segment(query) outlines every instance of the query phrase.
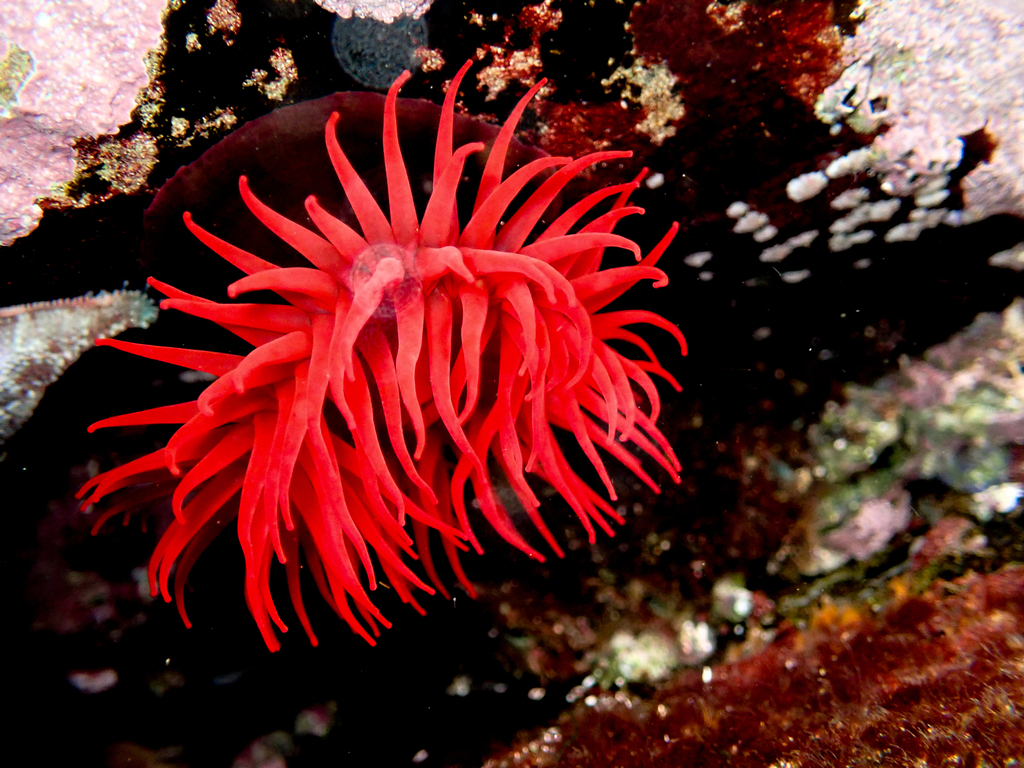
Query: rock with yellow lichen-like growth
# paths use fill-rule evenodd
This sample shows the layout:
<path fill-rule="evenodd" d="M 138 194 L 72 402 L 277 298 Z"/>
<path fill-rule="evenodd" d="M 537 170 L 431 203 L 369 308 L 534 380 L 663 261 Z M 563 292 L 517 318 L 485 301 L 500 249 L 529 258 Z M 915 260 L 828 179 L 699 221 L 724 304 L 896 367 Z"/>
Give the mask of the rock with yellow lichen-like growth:
<path fill-rule="evenodd" d="M 679 80 L 664 62 L 651 63 L 639 55 L 629 69 L 621 66 L 609 77 L 600 82 L 607 89 L 619 81 L 623 81 L 622 100 L 636 102 L 644 109 L 645 117 L 635 128 L 637 132 L 648 135 L 655 146 L 661 146 L 667 138 L 673 137 L 677 132 L 673 123 L 685 116 L 685 108 L 681 98 L 674 90 Z"/>
<path fill-rule="evenodd" d="M 148 51 L 159 47 L 163 30 L 162 18 L 169 0 L 125 0 L 116 3 L 81 0 L 7 0 L 0 4 L 0 246 L 8 245 L 33 230 L 43 214 L 37 200 L 51 196 L 75 175 L 75 140 L 111 134 L 131 119 L 131 112 L 139 103 L 135 97 L 150 83 L 146 63 Z"/>
<path fill-rule="evenodd" d="M 114 336 L 131 327 L 148 327 L 156 318 L 158 311 L 151 299 L 137 291 L 102 292 L 75 298 L 0 308 L 0 444 L 12 436 L 31 415 L 48 385 L 55 381 L 83 352 L 94 345 L 97 340 Z"/>

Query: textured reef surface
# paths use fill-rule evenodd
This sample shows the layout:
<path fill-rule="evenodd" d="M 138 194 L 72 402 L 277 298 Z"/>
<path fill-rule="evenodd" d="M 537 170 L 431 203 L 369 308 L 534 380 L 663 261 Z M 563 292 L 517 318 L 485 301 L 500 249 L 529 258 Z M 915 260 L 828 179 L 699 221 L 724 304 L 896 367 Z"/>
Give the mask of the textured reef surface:
<path fill-rule="evenodd" d="M 939 580 L 924 594 L 898 597 L 876 616 L 851 606 L 826 605 L 816 611 L 805 629 L 783 629 L 767 649 L 704 673 L 693 671 L 679 675 L 648 697 L 605 693 L 588 696 L 540 733 L 521 736 L 508 754 L 486 761 L 488 768 L 515 766 L 618 766 L 699 765 L 703 766 L 836 765 L 1010 764 L 1024 751 L 1024 673 L 1019 662 L 1024 636 L 1024 572 L 1016 565 L 988 575 L 973 574 L 950 581 Z"/>
<path fill-rule="evenodd" d="M 39 763 L 96 766 L 648 766 L 1014 765 L 1024 758 L 1024 507 L 1024 246 L 1022 10 L 1015 0 L 638 0 L 446 0 L 372 3 L 301 0 L 136 0 L 111 4 L 12 0 L 0 8 L 0 301 L 0 479 L 9 500 L 3 562 L 12 600 L 8 686 L 19 707 L 10 728 L 39 751 Z M 164 447 L 173 430 L 164 425 L 85 432 L 89 423 L 115 414 L 198 399 L 210 376 L 89 347 L 106 335 L 138 343 L 247 352 L 238 339 L 175 311 L 156 314 L 144 291 L 149 275 L 216 301 L 239 275 L 196 244 L 180 220 L 184 205 L 216 235 L 261 253 L 273 240 L 239 202 L 238 175 L 308 229 L 303 195 L 327 199 L 334 179 L 304 147 L 323 143 L 323 126 L 288 120 L 333 93 L 386 90 L 404 68 L 413 73 L 401 96 L 439 105 L 463 62 L 473 61 L 454 106 L 487 143 L 526 92 L 540 87 L 519 120 L 516 160 L 630 149 L 574 178 L 554 205 L 564 211 L 595 190 L 644 178 L 629 200 L 646 215 L 622 219 L 616 231 L 649 252 L 674 220 L 681 229 L 657 265 L 670 279 L 666 289 L 633 288 L 614 309 L 643 306 L 686 333 L 688 358 L 667 334 L 649 341 L 684 389 L 661 387 L 658 426 L 682 464 L 679 485 L 659 476 L 660 494 L 608 462 L 621 524 L 591 543 L 568 503 L 545 481 L 530 484 L 563 557 L 537 563 L 488 528 L 472 493 L 463 499 L 486 557 L 461 557 L 475 600 L 462 586 L 422 601 L 426 616 L 413 613 L 385 578 L 372 599 L 394 624 L 370 649 L 317 600 L 306 601 L 318 648 L 293 629 L 269 655 L 240 596 L 243 559 L 231 532 L 214 539 L 187 576 L 190 629 L 148 589 L 146 559 L 176 517 L 170 503 L 153 503 L 137 523 L 90 532 L 103 510 L 80 511 L 74 493 L 93 476 Z M 379 118 L 352 107 L 341 119 L 345 151 L 388 211 Z M 402 137 L 414 196 L 430 194 L 434 141 Z M 558 433 L 567 463 L 586 483 L 601 487 L 584 449 Z M 510 516 L 529 546 L 548 551 L 521 509 Z M 268 593 L 287 605 L 289 583 L 272 576 Z M 312 598 L 316 579 L 304 572 L 300 589 Z M 497 494 L 514 496 L 493 466 Z"/>

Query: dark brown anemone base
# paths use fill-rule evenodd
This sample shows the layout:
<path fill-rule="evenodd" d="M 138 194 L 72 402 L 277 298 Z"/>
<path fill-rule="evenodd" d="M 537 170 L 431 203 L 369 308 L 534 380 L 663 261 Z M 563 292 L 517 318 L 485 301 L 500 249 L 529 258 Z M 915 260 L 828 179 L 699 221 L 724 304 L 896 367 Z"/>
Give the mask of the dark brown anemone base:
<path fill-rule="evenodd" d="M 678 483 L 680 462 L 656 424 L 661 404 L 652 374 L 680 388 L 633 326 L 652 325 L 674 335 L 685 355 L 685 340 L 677 327 L 648 310 L 601 311 L 643 279 L 664 287 L 667 275 L 655 266 L 679 227 L 674 224 L 649 255 L 614 230 L 620 219 L 643 211 L 627 202 L 640 180 L 595 191 L 548 223 L 542 220 L 568 183 L 591 166 L 629 156 L 609 150 L 578 159 L 544 156 L 506 174 L 509 147 L 518 119 L 543 82 L 525 95 L 488 147 L 481 140 L 454 147 L 454 100 L 467 63 L 451 85 L 437 124 L 432 177 L 417 181 L 418 196 L 405 164 L 398 125 L 398 92 L 410 74 L 400 76 L 383 102 L 383 164 L 387 206 L 380 205 L 349 158 L 367 147 L 341 147 L 337 111 L 326 120 L 326 154 L 344 194 L 345 205 L 328 204 L 312 193 L 303 200 L 304 213 L 275 210 L 255 194 L 245 174 L 237 182 L 247 218 L 278 238 L 275 254 L 283 241 L 293 252 L 284 267 L 213 233 L 186 211 L 183 222 L 196 239 L 246 275 L 228 286 L 229 298 L 271 290 L 286 303 L 215 303 L 150 277 L 149 284 L 167 296 L 161 306 L 215 322 L 254 347 L 245 355 L 109 341 L 102 344 L 209 374 L 217 379 L 194 401 L 104 419 L 89 428 L 153 424 L 181 424 L 165 448 L 93 477 L 79 492 L 85 506 L 113 497 L 97 524 L 169 496 L 175 518 L 160 539 L 149 566 L 150 590 L 171 601 L 170 579 L 183 620 L 185 578 L 198 556 L 219 532 L 235 521 L 246 564 L 245 599 L 270 650 L 280 647 L 274 628 L 287 630 L 269 590 L 274 557 L 284 565 L 295 610 L 312 643 L 317 643 L 302 603 L 299 570 L 303 558 L 326 601 L 351 628 L 370 643 L 388 622 L 368 596 L 380 572 L 402 600 L 422 612 L 412 590 L 447 593 L 430 557 L 430 532 L 439 536 L 455 576 L 473 594 L 458 559 L 459 550 L 483 550 L 469 522 L 474 509 L 508 542 L 538 561 L 544 558 L 519 532 L 507 507 L 518 505 L 553 552 L 563 553 L 540 513 L 537 482 L 553 487 L 575 512 L 591 540 L 621 518 L 608 501 L 617 499 L 604 457 L 615 459 L 656 492 L 660 489 L 637 457 L 650 458 Z M 601 496 L 569 464 L 554 429 L 578 444 L 605 490 Z M 467 164 L 487 149 L 469 217 L 460 218 L 459 199 Z M 601 269 L 606 248 L 628 250 L 639 264 Z M 290 183 L 306 178 L 299 159 L 284 175 Z M 609 342 L 634 348 L 639 358 L 627 357 Z M 433 588 L 409 565 L 418 559 Z"/>
<path fill-rule="evenodd" d="M 488 762 L 485 768 L 662 768 L 666 766 L 699 766 L 703 768 L 797 768 L 959 766 L 963 768 L 1017 765 L 1024 754 L 1024 567 L 1012 566 L 988 575 L 971 574 L 951 582 L 937 582 L 926 595 L 899 600 L 876 618 L 854 609 L 822 609 L 807 630 L 788 629 L 764 651 L 737 662 L 713 667 L 711 682 L 704 683 L 699 670 L 684 672 L 647 700 L 604 694 L 587 703 L 580 702 L 541 735 Z"/>

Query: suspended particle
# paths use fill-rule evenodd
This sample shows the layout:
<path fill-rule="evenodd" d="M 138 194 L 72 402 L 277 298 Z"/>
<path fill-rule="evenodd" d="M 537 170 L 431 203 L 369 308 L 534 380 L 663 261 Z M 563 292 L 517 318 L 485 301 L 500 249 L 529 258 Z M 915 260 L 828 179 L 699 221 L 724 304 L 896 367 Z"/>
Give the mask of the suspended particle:
<path fill-rule="evenodd" d="M 370 18 L 338 18 L 334 22 L 331 43 L 334 54 L 341 67 L 350 77 L 366 87 L 378 90 L 387 90 L 404 70 L 416 71 L 420 63 L 416 52 L 418 48 L 428 47 L 428 30 L 425 20 L 408 17 L 401 17 L 389 24 Z"/>

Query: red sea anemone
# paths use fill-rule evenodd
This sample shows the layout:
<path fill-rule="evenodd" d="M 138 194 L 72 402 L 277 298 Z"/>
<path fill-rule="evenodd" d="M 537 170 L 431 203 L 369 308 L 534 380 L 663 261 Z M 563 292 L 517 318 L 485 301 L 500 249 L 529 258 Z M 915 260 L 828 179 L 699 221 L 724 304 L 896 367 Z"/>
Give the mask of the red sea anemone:
<path fill-rule="evenodd" d="M 598 152 L 579 159 L 542 156 L 503 178 L 506 157 L 517 121 L 540 84 L 522 99 L 495 138 L 482 173 L 472 214 L 462 226 L 455 199 L 467 159 L 486 148 L 479 141 L 453 149 L 454 101 L 467 64 L 453 81 L 440 113 L 429 202 L 418 214 L 399 145 L 396 106 L 407 72 L 393 84 L 383 104 L 383 144 L 389 216 L 384 213 L 338 144 L 335 112 L 325 126 L 328 155 L 358 223 L 359 231 L 327 212 L 313 195 L 304 204 L 318 233 L 285 217 L 255 198 L 244 175 L 238 180 L 241 197 L 256 219 L 313 265 L 282 268 L 209 233 L 185 213 L 185 225 L 201 242 L 247 275 L 227 287 L 231 299 L 252 291 L 273 290 L 287 303 L 215 303 L 150 278 L 150 285 L 168 296 L 160 305 L 213 321 L 254 346 L 247 356 L 113 341 L 99 343 L 216 376 L 197 400 L 104 419 L 89 428 L 180 423 L 166 447 L 92 478 L 79 492 L 86 506 L 121 492 L 97 523 L 169 495 L 175 517 L 160 539 L 149 566 L 150 588 L 170 602 L 169 578 L 175 564 L 174 593 L 184 621 L 183 590 L 189 569 L 209 542 L 235 518 L 246 564 L 245 598 L 269 648 L 280 647 L 272 625 L 286 631 L 270 594 L 269 573 L 274 555 L 284 565 L 294 608 L 312 642 L 316 641 L 303 607 L 299 579 L 299 549 L 330 607 L 372 645 L 379 625 L 390 626 L 363 589 L 376 587 L 375 562 L 402 599 L 421 612 L 411 588 L 434 592 L 406 563 L 417 558 L 436 589 L 447 595 L 430 556 L 429 530 L 437 532 L 458 580 L 473 592 L 458 562 L 459 549 L 482 549 L 469 523 L 474 507 L 503 538 L 533 558 L 544 559 L 516 529 L 491 480 L 497 469 L 551 550 L 563 554 L 542 518 L 528 474 L 553 487 L 575 511 L 591 539 L 620 516 L 570 467 L 552 428 L 579 443 L 613 501 L 616 497 L 601 451 L 616 459 L 657 492 L 636 454 L 650 456 L 677 482 L 679 462 L 657 426 L 659 395 L 649 373 L 679 385 L 658 363 L 650 346 L 628 326 L 648 323 L 675 335 L 685 355 L 685 339 L 672 323 L 646 310 L 599 311 L 642 279 L 667 284 L 656 263 L 676 232 L 676 224 L 644 260 L 635 242 L 611 232 L 621 218 L 643 211 L 627 203 L 637 181 L 593 192 L 541 229 L 541 217 L 569 181 L 593 164 L 629 156 L 626 152 Z M 630 250 L 640 262 L 636 265 L 600 270 L 605 247 Z M 634 345 L 646 359 L 630 360 L 609 344 L 610 340 Z M 581 220 L 607 198 L 614 198 L 609 210 L 580 226 Z"/>

